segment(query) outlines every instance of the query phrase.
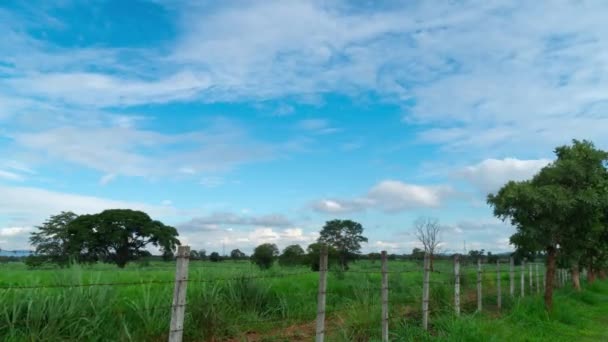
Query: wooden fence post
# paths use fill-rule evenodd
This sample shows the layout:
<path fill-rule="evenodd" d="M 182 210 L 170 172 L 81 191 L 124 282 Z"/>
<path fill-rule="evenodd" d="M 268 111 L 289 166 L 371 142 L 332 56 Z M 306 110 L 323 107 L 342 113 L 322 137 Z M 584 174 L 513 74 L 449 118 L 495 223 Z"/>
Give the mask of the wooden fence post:
<path fill-rule="evenodd" d="M 460 316 L 460 261 L 459 256 L 457 253 L 454 257 L 454 274 L 455 280 L 454 278 L 455 283 L 454 292 L 454 298 L 455 312 L 456 316 Z"/>
<path fill-rule="evenodd" d="M 319 278 L 318 297 L 316 329 L 316 342 L 324 342 L 325 330 L 326 301 L 327 283 L 328 259 L 328 250 L 327 245 L 323 245 L 321 249 L 320 257 L 319 270 Z"/>
<path fill-rule="evenodd" d="M 536 280 L 537 290 L 537 294 L 540 294 L 540 281 L 539 264 L 537 263 L 535 264 L 536 274 Z"/>
<path fill-rule="evenodd" d="M 515 281 L 514 258 L 512 257 L 510 257 L 510 293 L 511 297 L 514 297 L 515 293 Z"/>
<path fill-rule="evenodd" d="M 189 246 L 178 246 L 178 249 L 176 259 L 176 267 L 175 282 L 172 306 L 170 328 L 169 337 L 168 342 L 181 342 L 183 337 L 184 323 L 186 303 L 186 299 L 188 276 L 188 271 L 190 248 Z"/>
<path fill-rule="evenodd" d="M 525 261 L 522 261 L 521 266 L 521 297 L 523 298 L 525 295 L 525 277 L 526 265 Z"/>
<path fill-rule="evenodd" d="M 381 252 L 382 274 L 382 291 L 381 295 L 382 299 L 382 342 L 389 342 L 389 309 L 388 305 L 389 299 L 389 288 L 388 275 L 387 258 L 387 254 L 386 250 Z"/>
<path fill-rule="evenodd" d="M 478 261 L 477 283 L 477 308 L 478 312 L 482 312 L 482 271 L 481 258 L 479 258 Z"/>
<path fill-rule="evenodd" d="M 546 270 L 547 269 L 543 270 L 542 281 L 543 279 L 543 291 L 546 291 L 546 277 L 547 273 Z"/>
<path fill-rule="evenodd" d="M 498 258 L 496 262 L 497 278 L 497 304 L 498 310 L 500 310 L 502 306 L 502 302 L 501 283 L 501 277 L 500 262 Z"/>
<path fill-rule="evenodd" d="M 533 269 L 533 263 L 529 263 L 529 276 L 530 294 L 532 295 L 534 291 L 534 286 Z"/>
<path fill-rule="evenodd" d="M 429 292 L 430 270 L 430 257 L 428 252 L 426 252 L 424 258 L 424 268 L 423 291 L 422 305 L 423 323 L 423 329 L 428 331 L 429 315 Z"/>

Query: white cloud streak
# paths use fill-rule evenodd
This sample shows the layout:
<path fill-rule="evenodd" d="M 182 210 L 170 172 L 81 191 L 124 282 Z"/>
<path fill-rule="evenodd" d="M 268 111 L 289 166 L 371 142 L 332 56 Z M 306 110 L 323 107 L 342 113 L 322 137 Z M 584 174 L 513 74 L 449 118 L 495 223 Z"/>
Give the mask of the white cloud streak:
<path fill-rule="evenodd" d="M 358 198 L 350 199 L 324 199 L 316 201 L 311 205 L 313 209 L 319 212 L 331 214 L 358 212 L 370 209 L 377 209 L 389 213 L 393 213 L 422 208 L 436 208 L 441 206 L 446 199 L 456 194 L 455 190 L 446 185 L 425 186 L 405 183 L 393 180 L 385 180 L 371 188 L 366 195 Z"/>

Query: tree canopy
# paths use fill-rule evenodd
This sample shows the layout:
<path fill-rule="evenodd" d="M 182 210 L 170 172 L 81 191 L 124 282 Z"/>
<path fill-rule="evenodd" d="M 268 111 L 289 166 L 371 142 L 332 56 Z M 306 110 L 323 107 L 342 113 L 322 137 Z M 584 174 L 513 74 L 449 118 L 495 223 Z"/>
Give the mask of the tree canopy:
<path fill-rule="evenodd" d="M 302 264 L 304 262 L 305 252 L 301 246 L 296 244 L 297 245 L 293 245 L 287 246 L 279 257 L 279 264 L 282 266 L 294 266 Z"/>
<path fill-rule="evenodd" d="M 176 229 L 151 218 L 144 212 L 127 209 L 110 209 L 97 214 L 78 216 L 72 213 L 63 213 L 53 216 L 40 227 L 37 232 L 32 233 L 30 241 L 36 247 L 37 253 L 48 256 L 52 261 L 72 259 L 79 262 L 89 262 L 102 261 L 115 263 L 122 268 L 130 261 L 149 253 L 144 249 L 150 246 L 160 248 L 164 255 L 172 255 L 176 248 L 180 243 L 177 238 L 178 234 Z"/>
<path fill-rule="evenodd" d="M 276 257 L 279 255 L 279 251 L 278 247 L 274 244 L 269 243 L 265 243 L 256 247 L 251 257 L 251 261 L 260 267 L 260 269 L 265 270 L 271 268 L 274 262 Z"/>
<path fill-rule="evenodd" d="M 356 254 L 360 253 L 361 247 L 361 243 L 369 241 L 368 239 L 362 235 L 364 230 L 363 226 L 359 223 L 351 220 L 334 220 L 326 222 L 321 231 L 318 242 L 326 244 L 336 249 L 338 253 L 339 262 L 342 269 L 348 269 L 348 261 L 353 258 Z"/>
<path fill-rule="evenodd" d="M 607 153 L 596 148 L 591 142 L 574 140 L 571 146 L 562 146 L 555 149 L 556 160 L 542 169 L 530 180 L 517 182 L 511 181 L 501 188 L 497 194 L 488 195 L 488 202 L 494 209 L 494 214 L 504 220 L 509 220 L 517 229 L 510 242 L 518 248 L 527 252 L 544 251 L 547 255 L 547 285 L 545 291 L 545 304 L 548 309 L 552 309 L 552 294 L 556 260 L 559 253 L 577 265 L 582 262 L 586 262 L 592 271 L 601 262 L 605 262 L 606 240 L 606 219 L 608 212 L 608 174 L 606 169 Z"/>

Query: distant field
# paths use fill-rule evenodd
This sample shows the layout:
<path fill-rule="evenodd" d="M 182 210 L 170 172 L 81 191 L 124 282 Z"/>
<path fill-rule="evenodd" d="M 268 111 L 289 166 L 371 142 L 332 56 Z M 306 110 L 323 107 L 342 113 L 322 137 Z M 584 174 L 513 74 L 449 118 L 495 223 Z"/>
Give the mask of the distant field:
<path fill-rule="evenodd" d="M 66 269 L 29 270 L 21 263 L 0 265 L 0 287 L 11 289 L 0 289 L 0 337 L 1 341 L 165 341 L 168 334 L 175 264 L 158 262 L 142 268 L 134 263 L 121 270 L 111 265 L 99 265 Z M 501 336 L 510 336 L 509 340 L 543 339 L 566 340 L 604 337 L 601 322 L 605 324 L 608 311 L 608 287 L 600 283 L 582 294 L 572 294 L 567 289 L 557 293 L 555 317 L 545 315 L 539 297 L 515 301 L 509 299 L 509 275 L 505 266 L 502 278 L 504 311 L 510 312 L 501 316 L 496 311 L 495 265 L 484 265 L 484 314 L 474 314 L 476 307 L 476 265 L 463 266 L 462 287 L 463 319 L 453 320 L 453 275 L 451 262 L 439 261 L 431 278 L 431 334 L 421 331 L 420 314 L 422 286 L 422 267 L 418 262 L 390 261 L 389 265 L 391 334 L 394 341 L 431 339 L 442 340 L 504 340 Z M 311 341 L 314 336 L 318 275 L 303 267 L 283 268 L 276 266 L 268 271 L 260 271 L 248 262 L 230 262 L 216 263 L 193 261 L 190 266 L 184 341 Z M 331 272 L 328 279 L 327 312 L 328 341 L 375 341 L 380 339 L 380 262 L 361 261 L 353 264 L 350 271 L 342 273 Z M 593 318 L 586 319 L 587 323 L 578 318 L 597 314 L 601 318 L 595 330 Z M 583 312 L 570 315 L 564 305 Z M 109 284 L 91 287 L 87 284 Z M 73 288 L 66 285 L 86 285 Z"/>

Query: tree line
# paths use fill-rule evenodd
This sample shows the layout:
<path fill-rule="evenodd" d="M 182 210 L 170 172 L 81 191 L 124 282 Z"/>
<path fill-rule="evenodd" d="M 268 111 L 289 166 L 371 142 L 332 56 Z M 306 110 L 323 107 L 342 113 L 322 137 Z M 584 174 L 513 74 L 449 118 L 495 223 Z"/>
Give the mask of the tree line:
<path fill-rule="evenodd" d="M 556 158 L 553 162 L 543 168 L 529 180 L 508 182 L 495 194 L 488 195 L 487 202 L 493 209 L 494 215 L 503 220 L 508 221 L 517 229 L 509 241 L 517 248 L 516 255 L 541 255 L 546 261 L 546 284 L 544 298 L 546 308 L 551 311 L 555 276 L 557 267 L 570 268 L 574 288 L 580 291 L 580 270 L 585 267 L 590 282 L 594 281 L 597 274 L 604 276 L 608 263 L 608 152 L 599 149 L 590 141 L 573 140 L 571 145 L 558 146 L 554 151 Z"/>

